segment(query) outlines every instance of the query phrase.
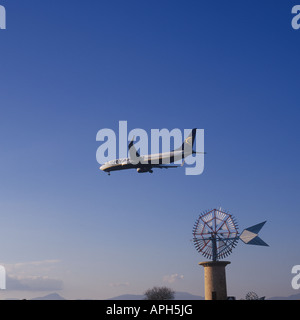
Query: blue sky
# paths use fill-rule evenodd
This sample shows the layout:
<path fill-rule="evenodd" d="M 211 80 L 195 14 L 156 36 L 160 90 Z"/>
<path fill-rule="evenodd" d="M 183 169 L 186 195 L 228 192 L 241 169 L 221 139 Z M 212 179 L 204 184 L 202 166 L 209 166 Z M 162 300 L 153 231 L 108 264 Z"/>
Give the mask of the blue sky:
<path fill-rule="evenodd" d="M 1 139 L 0 196 L 1 228 L 0 263 L 6 267 L 8 278 L 14 280 L 15 290 L 0 291 L 2 297 L 30 297 L 55 290 L 67 298 L 107 298 L 125 293 L 140 294 L 154 285 L 167 285 L 176 290 L 204 296 L 203 271 L 197 264 L 205 259 L 197 253 L 191 242 L 193 223 L 203 210 L 221 206 L 237 218 L 241 231 L 246 227 L 268 220 L 260 235 L 271 247 L 246 246 L 240 243 L 229 258 L 232 264 L 227 267 L 228 293 L 241 299 L 249 290 L 268 296 L 298 294 L 291 286 L 291 267 L 300 263 L 299 242 L 299 68 L 300 31 L 291 28 L 291 9 L 298 1 L 253 1 L 246 5 L 238 1 L 116 1 L 74 1 L 0 0 L 7 10 L 7 30 L 0 30 L 1 73 L 0 132 Z M 205 169 L 201 176 L 186 176 L 183 169 L 157 171 L 153 174 L 139 174 L 133 171 L 112 173 L 111 177 L 98 170 L 96 133 L 104 127 L 118 131 L 119 120 L 128 120 L 128 130 L 141 127 L 150 134 L 151 129 L 196 128 L 205 129 Z"/>

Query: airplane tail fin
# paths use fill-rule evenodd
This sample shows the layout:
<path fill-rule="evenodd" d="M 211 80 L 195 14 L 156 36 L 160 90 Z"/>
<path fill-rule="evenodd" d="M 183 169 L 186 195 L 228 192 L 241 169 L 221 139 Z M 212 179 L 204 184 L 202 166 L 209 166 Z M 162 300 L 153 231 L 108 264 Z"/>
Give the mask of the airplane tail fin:
<path fill-rule="evenodd" d="M 190 154 L 194 153 L 193 148 L 194 143 L 196 135 L 197 128 L 194 128 L 189 135 L 184 141 L 182 145 L 178 148 L 173 151 L 181 151 L 183 150 L 185 154 Z"/>

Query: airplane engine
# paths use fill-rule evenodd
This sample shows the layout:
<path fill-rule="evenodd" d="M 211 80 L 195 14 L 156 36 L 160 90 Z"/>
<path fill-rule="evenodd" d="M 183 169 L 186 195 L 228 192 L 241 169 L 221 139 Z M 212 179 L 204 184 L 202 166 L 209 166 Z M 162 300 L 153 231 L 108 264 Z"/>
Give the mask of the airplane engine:
<path fill-rule="evenodd" d="M 139 173 L 143 173 L 148 172 L 153 173 L 153 170 L 145 168 L 137 168 L 137 172 Z"/>

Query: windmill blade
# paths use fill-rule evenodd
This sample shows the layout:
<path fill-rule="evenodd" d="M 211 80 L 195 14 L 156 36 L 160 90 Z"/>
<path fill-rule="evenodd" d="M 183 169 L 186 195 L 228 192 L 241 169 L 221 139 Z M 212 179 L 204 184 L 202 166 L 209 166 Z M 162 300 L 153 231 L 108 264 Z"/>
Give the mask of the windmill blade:
<path fill-rule="evenodd" d="M 194 226 L 193 231 L 193 238 L 194 244 L 198 252 L 205 256 L 205 257 L 216 261 L 224 258 L 231 253 L 231 252 L 239 238 L 238 235 L 237 225 L 233 216 L 226 212 L 219 209 L 213 209 L 213 210 L 202 212 L 204 213 L 200 214 Z"/>
<path fill-rule="evenodd" d="M 259 236 L 258 238 L 258 233 L 266 222 L 266 221 L 263 222 L 248 228 L 244 229 L 239 238 L 246 244 L 256 245 L 263 246 L 268 246 L 268 244 L 263 241 Z"/>

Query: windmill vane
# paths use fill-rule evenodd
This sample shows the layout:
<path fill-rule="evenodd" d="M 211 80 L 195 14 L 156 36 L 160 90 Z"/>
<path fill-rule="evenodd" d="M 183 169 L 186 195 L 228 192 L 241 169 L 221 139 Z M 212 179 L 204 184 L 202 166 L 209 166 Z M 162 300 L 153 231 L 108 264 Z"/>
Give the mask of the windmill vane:
<path fill-rule="evenodd" d="M 225 258 L 230 254 L 237 244 L 239 239 L 241 240 L 246 244 L 258 245 L 263 246 L 268 246 L 263 240 L 258 237 L 258 233 L 264 225 L 266 221 L 243 230 L 243 232 L 239 235 L 237 222 L 232 215 L 220 208 L 202 212 L 194 224 L 193 231 L 193 241 L 197 251 L 207 258 L 216 261 Z"/>

